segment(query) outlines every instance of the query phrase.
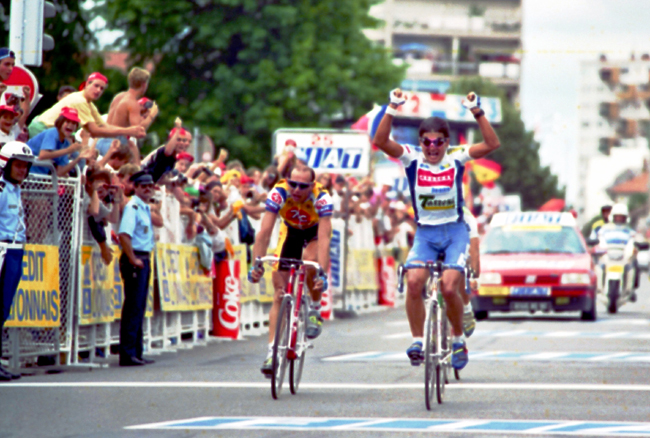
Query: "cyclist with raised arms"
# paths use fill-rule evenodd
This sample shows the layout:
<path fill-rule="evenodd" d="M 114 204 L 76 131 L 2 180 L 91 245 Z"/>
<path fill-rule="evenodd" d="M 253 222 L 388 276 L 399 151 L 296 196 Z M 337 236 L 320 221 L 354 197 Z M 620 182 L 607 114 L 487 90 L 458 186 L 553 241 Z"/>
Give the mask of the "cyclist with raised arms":
<path fill-rule="evenodd" d="M 329 264 L 330 239 L 332 226 L 331 221 L 333 206 L 331 197 L 320 183 L 316 182 L 314 170 L 306 166 L 298 166 L 291 170 L 289 179 L 279 181 L 269 193 L 266 202 L 266 211 L 262 219 L 260 230 L 256 236 L 253 252 L 253 259 L 266 256 L 271 236 L 278 215 L 282 218 L 282 222 L 275 257 L 299 259 L 317 262 L 326 271 Z M 269 316 L 269 346 L 266 358 L 260 370 L 269 379 L 273 371 L 272 366 L 273 343 L 278 313 L 288 281 L 289 266 L 279 262 L 271 276 L 275 293 Z M 321 292 L 327 289 L 327 275 L 315 277 L 315 269 L 306 267 L 307 273 L 305 282 L 311 293 L 312 301 L 308 317 L 306 333 L 307 338 L 313 339 L 321 334 L 323 321 L 320 315 Z M 264 272 L 263 267 L 253 265 L 249 272 L 249 281 L 256 283 L 260 280 Z"/>
<path fill-rule="evenodd" d="M 498 138 L 480 106 L 480 97 L 471 91 L 461 103 L 474 115 L 484 140 L 479 143 L 448 153 L 450 134 L 449 124 L 444 119 L 436 117 L 426 118 L 419 127 L 419 146 L 401 145 L 390 139 L 391 126 L 398 107 L 406 102 L 404 94 L 397 89 L 390 92 L 390 103 L 381 121 L 374 138 L 374 144 L 391 157 L 399 159 L 404 165 L 414 208 L 417 227 L 413 246 L 407 258 L 407 263 L 435 261 L 440 253 L 445 253 L 444 264 L 450 268 L 442 272 L 442 293 L 447 309 L 447 315 L 452 326 L 452 366 L 456 369 L 461 369 L 468 363 L 468 354 L 462 324 L 464 306 L 458 291 L 463 278 L 469 244 L 468 230 L 463 218 L 462 178 L 466 162 L 486 156 L 501 146 Z M 412 365 L 419 366 L 424 358 L 422 349 L 425 317 L 425 310 L 422 292 L 429 275 L 427 269 L 410 269 L 407 274 L 406 310 L 414 343 L 406 350 Z"/>

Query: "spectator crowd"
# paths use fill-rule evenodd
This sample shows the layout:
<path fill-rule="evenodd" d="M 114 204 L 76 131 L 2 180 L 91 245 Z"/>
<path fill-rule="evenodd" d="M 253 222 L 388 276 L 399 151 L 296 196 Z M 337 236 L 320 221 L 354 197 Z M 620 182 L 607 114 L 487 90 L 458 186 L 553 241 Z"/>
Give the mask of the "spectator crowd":
<path fill-rule="evenodd" d="M 16 91 L 4 84 L 12 72 L 15 58 L 10 50 L 3 48 L 0 53 L 0 146 L 14 140 L 25 142 L 39 161 L 50 162 L 52 166 L 34 166 L 31 174 L 48 175 L 54 171 L 58 177 L 65 177 L 81 170 L 85 188 L 83 206 L 89 231 L 100 247 L 103 259 L 108 265 L 112 258 L 110 245 L 118 243 L 116 235 L 124 207 L 135 192 L 131 176 L 144 171 L 153 177 L 156 193 L 151 202 L 151 214 L 158 241 L 195 244 L 200 248 L 202 266 L 208 271 L 212 263 L 233 256 L 232 243 L 228 237 L 238 233 L 240 242 L 250 245 L 254 242 L 254 224 L 265 210 L 266 195 L 277 182 L 288 175 L 298 160 L 295 142 L 289 141 L 267 168 L 245 167 L 240 160 L 230 159 L 227 149 L 221 149 L 214 161 L 200 160 L 191 153 L 192 135 L 179 118 L 171 125 L 165 144 L 143 157 L 140 148 L 149 128 L 154 124 L 159 112 L 157 104 L 145 96 L 151 77 L 149 71 L 134 66 L 128 74 L 128 89 L 117 94 L 108 107 L 108 113 L 102 115 L 98 109 L 109 80 L 102 73 L 94 72 L 77 88 L 71 85 L 61 87 L 55 105 L 39 114 L 30 114 L 29 87 Z M 347 211 L 352 219 L 360 222 L 363 217 L 372 220 L 376 244 L 383 243 L 396 248 L 405 247 L 415 228 L 410 200 L 387 185 L 377 186 L 370 175 L 362 180 L 322 172 L 316 178 L 333 196 L 336 217 L 345 217 Z"/>

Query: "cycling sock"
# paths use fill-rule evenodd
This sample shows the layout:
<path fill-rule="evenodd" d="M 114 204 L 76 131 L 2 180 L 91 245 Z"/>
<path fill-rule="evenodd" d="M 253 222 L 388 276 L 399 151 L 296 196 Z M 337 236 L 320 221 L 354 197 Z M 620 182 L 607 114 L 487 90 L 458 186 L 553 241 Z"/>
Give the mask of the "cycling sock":
<path fill-rule="evenodd" d="M 268 344 L 267 357 L 271 357 L 273 353 L 273 343 L 270 343 Z"/>
<path fill-rule="evenodd" d="M 453 336 L 452 339 L 452 343 L 463 343 L 465 342 L 464 335 L 460 336 Z"/>
<path fill-rule="evenodd" d="M 470 301 L 467 305 L 464 305 L 464 311 L 465 313 L 469 313 L 473 311 L 472 305 Z"/>
<path fill-rule="evenodd" d="M 319 302 L 312 302 L 310 309 L 313 310 L 320 311 L 321 309 L 321 303 Z"/>
<path fill-rule="evenodd" d="M 424 344 L 423 339 L 423 337 L 413 337 L 413 343 L 419 342 L 420 344 Z"/>

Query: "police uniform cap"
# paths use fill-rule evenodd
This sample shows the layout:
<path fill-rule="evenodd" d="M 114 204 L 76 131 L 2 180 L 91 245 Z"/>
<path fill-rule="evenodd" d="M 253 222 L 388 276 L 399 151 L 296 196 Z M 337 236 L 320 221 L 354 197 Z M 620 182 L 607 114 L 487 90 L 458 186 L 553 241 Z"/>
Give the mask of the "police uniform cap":
<path fill-rule="evenodd" d="M 154 183 L 153 178 L 150 174 L 144 171 L 141 171 L 134 174 L 130 177 L 130 181 L 134 183 L 135 184 L 152 184 Z"/>

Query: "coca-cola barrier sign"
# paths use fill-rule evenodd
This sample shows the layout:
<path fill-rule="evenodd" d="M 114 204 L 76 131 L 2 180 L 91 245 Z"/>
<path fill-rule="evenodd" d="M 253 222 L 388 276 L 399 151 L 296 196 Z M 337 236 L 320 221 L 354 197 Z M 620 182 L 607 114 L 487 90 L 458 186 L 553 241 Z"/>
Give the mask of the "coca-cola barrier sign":
<path fill-rule="evenodd" d="M 214 282 L 216 305 L 213 311 L 213 336 L 235 339 L 239 338 L 241 305 L 240 300 L 240 260 L 229 260 L 218 263 L 217 268 L 217 277 Z"/>

